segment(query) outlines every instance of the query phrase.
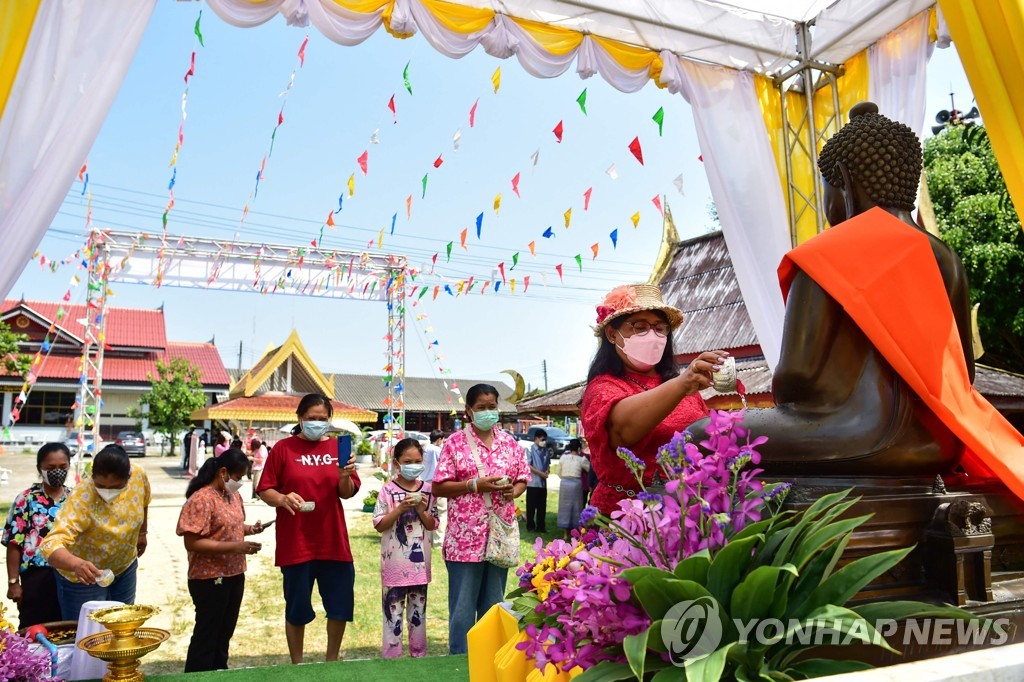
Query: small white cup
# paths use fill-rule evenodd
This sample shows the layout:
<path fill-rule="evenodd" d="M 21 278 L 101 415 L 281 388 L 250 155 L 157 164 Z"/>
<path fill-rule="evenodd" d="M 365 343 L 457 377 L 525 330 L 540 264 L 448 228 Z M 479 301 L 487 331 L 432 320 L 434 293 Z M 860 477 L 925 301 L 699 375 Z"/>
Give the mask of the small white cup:
<path fill-rule="evenodd" d="M 419 505 L 422 501 L 423 497 L 422 493 L 418 492 L 409 493 L 409 497 L 413 500 L 414 504 Z"/>
<path fill-rule="evenodd" d="M 115 581 L 115 576 L 113 572 L 109 569 L 103 569 L 100 576 L 96 581 L 96 584 L 102 587 L 108 587 Z"/>
<path fill-rule="evenodd" d="M 719 366 L 718 371 L 713 373 L 713 386 L 716 391 L 720 393 L 728 393 L 737 391 L 737 371 L 735 357 L 726 357 L 723 363 Z"/>
<path fill-rule="evenodd" d="M 315 507 L 315 501 L 307 501 L 300 504 L 299 509 L 300 512 L 310 512 L 314 511 Z"/>
<path fill-rule="evenodd" d="M 511 482 L 509 478 L 507 477 L 503 477 L 496 481 L 496 485 L 502 486 L 509 485 Z"/>

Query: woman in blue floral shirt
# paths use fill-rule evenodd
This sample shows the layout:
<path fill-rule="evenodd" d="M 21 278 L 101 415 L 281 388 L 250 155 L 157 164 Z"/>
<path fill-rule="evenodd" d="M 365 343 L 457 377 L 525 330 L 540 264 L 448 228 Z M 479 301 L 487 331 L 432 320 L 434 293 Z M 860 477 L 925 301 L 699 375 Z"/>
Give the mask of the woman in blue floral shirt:
<path fill-rule="evenodd" d="M 37 624 L 61 620 L 61 610 L 58 602 L 54 571 L 38 551 L 41 541 L 52 528 L 57 513 L 71 489 L 64 486 L 70 467 L 70 452 L 63 443 L 49 443 L 42 446 L 37 454 L 37 468 L 42 480 L 17 496 L 12 504 L 0 541 L 6 548 L 6 561 L 8 580 L 7 598 L 18 604 L 20 620 L 19 627 L 24 628 Z"/>

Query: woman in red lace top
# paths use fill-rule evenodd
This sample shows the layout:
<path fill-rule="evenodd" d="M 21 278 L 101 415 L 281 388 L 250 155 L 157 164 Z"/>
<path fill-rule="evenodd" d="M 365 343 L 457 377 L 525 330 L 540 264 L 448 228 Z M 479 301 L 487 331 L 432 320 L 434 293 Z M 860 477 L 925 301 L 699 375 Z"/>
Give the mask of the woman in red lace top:
<path fill-rule="evenodd" d="M 620 500 L 634 496 L 640 490 L 635 478 L 616 454 L 617 447 L 626 447 L 646 463 L 645 484 L 651 483 L 657 470 L 655 459 L 658 448 L 695 421 L 708 415 L 708 408 L 698 392 L 712 385 L 713 374 L 728 354 L 722 351 L 704 352 L 681 371 L 676 365 L 670 335 L 682 322 L 682 311 L 664 304 L 660 290 L 652 284 L 623 285 L 613 290 L 597 308 L 595 335 L 599 337 L 599 346 L 591 365 L 582 404 L 582 421 L 592 454 L 592 464 L 599 482 L 589 502 L 606 514 L 615 510 Z"/>

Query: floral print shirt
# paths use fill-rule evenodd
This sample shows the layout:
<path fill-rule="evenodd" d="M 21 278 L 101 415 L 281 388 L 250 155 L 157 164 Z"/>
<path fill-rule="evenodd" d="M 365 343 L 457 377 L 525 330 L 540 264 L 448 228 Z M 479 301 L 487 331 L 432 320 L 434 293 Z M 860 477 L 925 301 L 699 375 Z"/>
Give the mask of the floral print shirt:
<path fill-rule="evenodd" d="M 139 535 L 151 498 L 150 484 L 143 468 L 132 464 L 125 491 L 109 503 L 100 497 L 92 479 L 88 479 L 76 488 L 63 505 L 52 529 L 39 546 L 41 554 L 47 558 L 59 548 L 64 548 L 75 556 L 90 562 L 101 570 L 109 569 L 117 576 L 129 568 L 138 556 L 137 547 Z M 72 583 L 80 582 L 74 572 L 60 570 L 60 574 Z"/>
<path fill-rule="evenodd" d="M 39 544 L 52 528 L 58 511 L 71 492 L 71 487 L 65 487 L 64 496 L 55 501 L 46 494 L 41 483 L 36 483 L 16 497 L 9 511 L 0 542 L 4 546 L 15 545 L 22 549 L 20 569 L 21 573 L 31 567 L 47 567 L 48 563 L 38 551 Z"/>
<path fill-rule="evenodd" d="M 488 518 L 483 494 L 466 493 L 449 499 L 447 529 L 444 539 L 443 553 L 445 560 L 459 562 L 483 562 L 488 534 Z M 511 434 L 495 429 L 492 446 L 489 450 L 470 428 L 486 476 L 507 476 L 512 483 L 529 481 L 530 473 L 524 452 Z M 442 447 L 433 481 L 434 485 L 450 481 L 466 481 L 479 476 L 464 428 L 447 439 Z M 513 501 L 507 501 L 499 493 L 488 493 L 491 497 L 494 512 L 510 523 L 515 522 L 515 506 Z"/>
<path fill-rule="evenodd" d="M 183 536 L 187 533 L 193 533 L 204 539 L 236 543 L 244 540 L 245 514 L 242 498 L 239 494 L 219 491 L 209 485 L 201 488 L 187 499 L 181 510 L 176 530 L 177 535 Z M 188 580 L 214 579 L 239 575 L 246 571 L 246 558 L 244 554 L 230 553 L 213 554 L 188 552 Z"/>

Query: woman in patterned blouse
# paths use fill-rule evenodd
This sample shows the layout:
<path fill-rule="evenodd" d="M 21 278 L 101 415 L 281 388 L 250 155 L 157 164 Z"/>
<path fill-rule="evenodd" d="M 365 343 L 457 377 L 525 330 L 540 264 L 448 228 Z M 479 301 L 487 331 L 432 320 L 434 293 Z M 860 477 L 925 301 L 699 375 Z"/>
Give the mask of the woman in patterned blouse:
<path fill-rule="evenodd" d="M 41 623 L 61 620 L 61 612 L 57 598 L 54 571 L 38 551 L 39 544 L 51 529 L 56 515 L 71 490 L 64 485 L 70 466 L 70 452 L 63 443 L 49 443 L 42 446 L 37 453 L 37 470 L 41 477 L 41 483 L 35 483 L 16 497 L 8 515 L 0 542 L 6 547 L 8 582 L 7 598 L 19 605 L 20 629 Z"/>
<path fill-rule="evenodd" d="M 81 606 L 88 601 L 119 601 L 126 604 L 135 604 L 137 559 L 144 553 L 147 545 L 148 506 L 152 497 L 149 482 L 141 467 L 132 465 L 124 449 L 116 445 L 107 445 L 94 457 L 91 477 L 78 486 L 62 507 L 53 528 L 43 541 L 40 550 L 45 559 L 57 570 L 57 593 L 63 620 L 78 620 Z M 108 571 L 113 575 L 112 581 L 107 583 Z"/>
<path fill-rule="evenodd" d="M 188 586 L 196 611 L 195 625 L 185 664 L 185 673 L 227 669 L 229 646 L 237 621 L 244 591 L 246 563 L 245 555 L 254 554 L 262 548 L 260 543 L 245 541 L 243 536 L 262 533 L 262 522 L 246 526 L 243 502 L 238 492 L 248 468 L 248 459 L 240 449 L 232 448 L 207 461 L 187 487 L 186 500 L 179 517 L 176 533 L 183 537 L 189 560 Z"/>

